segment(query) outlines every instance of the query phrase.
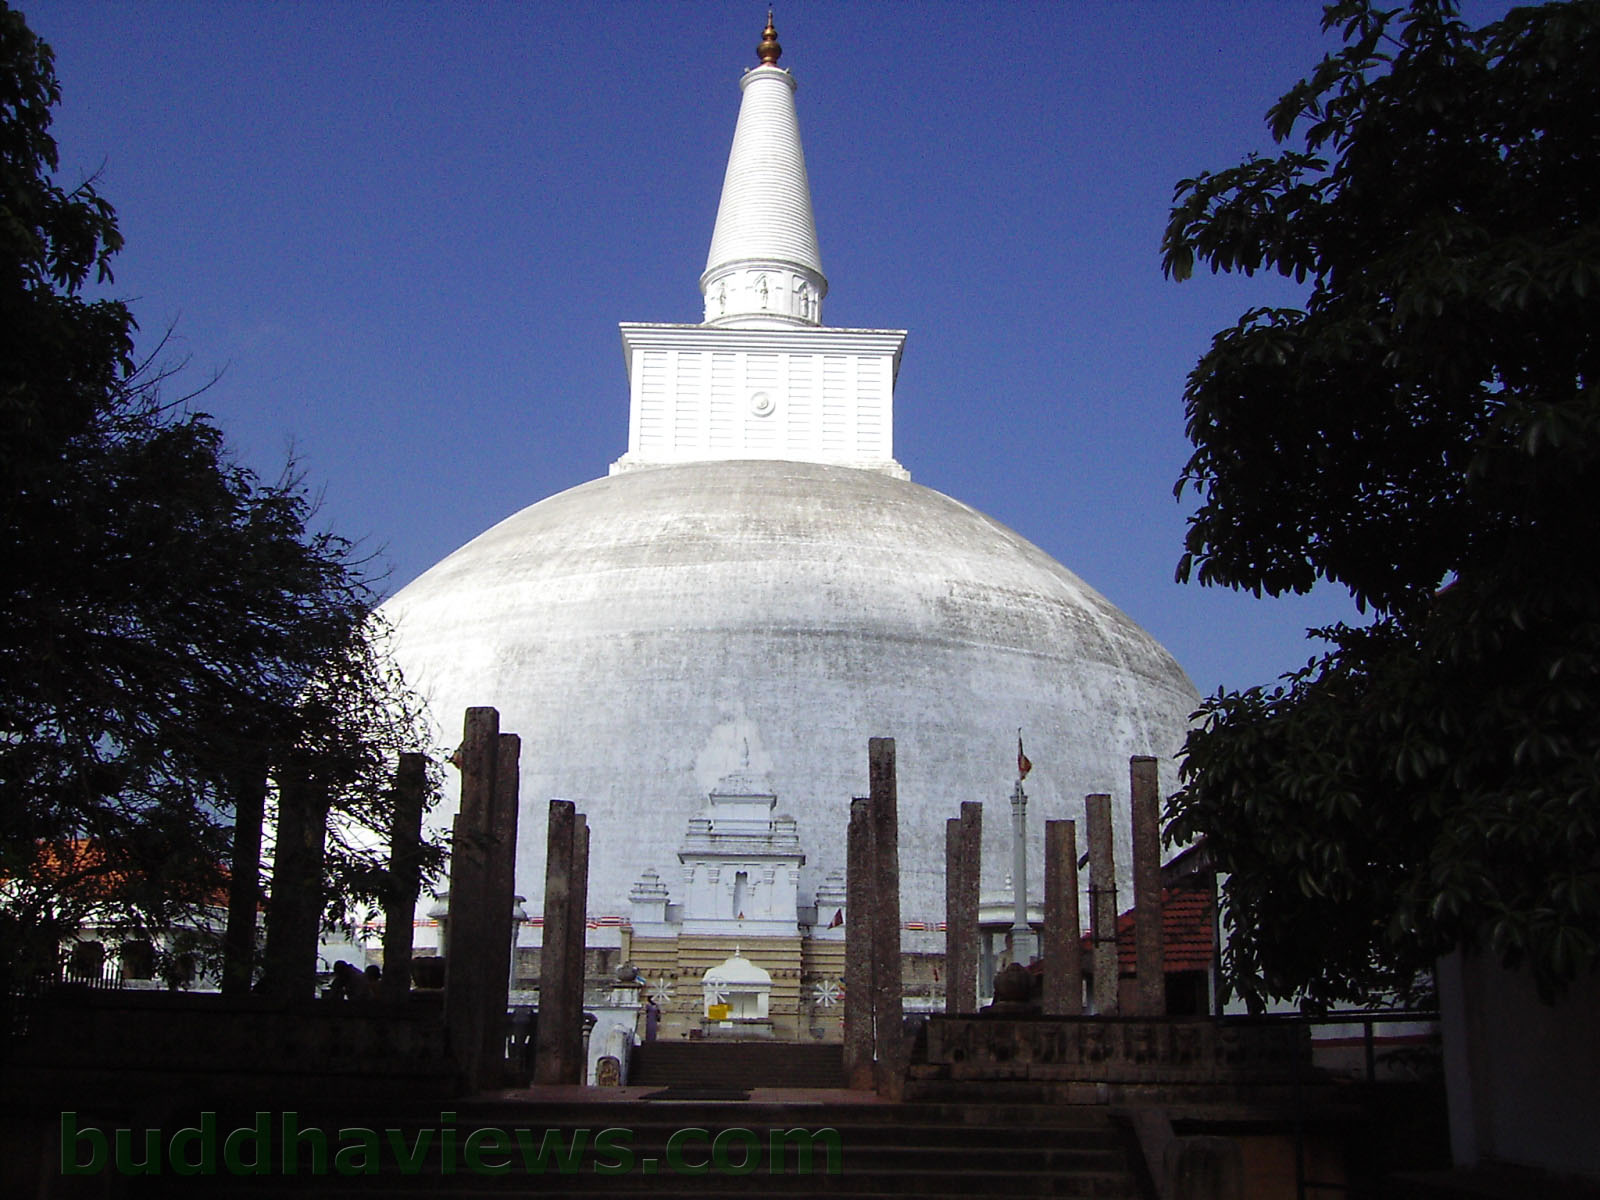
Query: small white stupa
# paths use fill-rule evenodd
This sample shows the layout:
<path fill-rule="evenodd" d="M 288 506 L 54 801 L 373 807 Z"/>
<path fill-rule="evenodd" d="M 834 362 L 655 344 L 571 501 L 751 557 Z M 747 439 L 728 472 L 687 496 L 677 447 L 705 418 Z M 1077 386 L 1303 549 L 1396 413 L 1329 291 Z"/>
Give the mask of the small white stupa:
<path fill-rule="evenodd" d="M 702 980 L 705 1023 L 708 1032 L 753 1036 L 771 1036 L 773 1026 L 769 1015 L 772 981 L 771 974 L 742 955 L 737 947 L 733 955 L 705 972 Z"/>

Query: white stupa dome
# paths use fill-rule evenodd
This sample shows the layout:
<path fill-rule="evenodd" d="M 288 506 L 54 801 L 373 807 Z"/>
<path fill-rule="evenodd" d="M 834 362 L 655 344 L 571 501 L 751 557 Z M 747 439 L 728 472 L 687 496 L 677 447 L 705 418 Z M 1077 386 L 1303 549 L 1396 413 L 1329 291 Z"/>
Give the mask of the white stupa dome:
<path fill-rule="evenodd" d="M 1120 892 L 1129 899 L 1128 756 L 1157 755 L 1163 791 L 1176 787 L 1175 759 L 1199 696 L 1171 656 L 1108 601 L 1026 539 L 958 501 L 909 481 L 893 454 L 893 389 L 905 333 L 820 326 L 821 277 L 812 224 L 790 79 L 770 38 L 744 84 L 739 128 L 703 291 L 705 324 L 622 326 L 630 383 L 630 442 L 610 474 L 527 507 L 471 541 L 400 591 L 384 608 L 397 628 L 396 655 L 410 682 L 428 698 L 444 744 L 455 743 L 466 707 L 489 705 L 522 741 L 517 891 L 542 898 L 548 798 L 573 799 L 591 828 L 588 914 L 627 917 L 631 885 L 652 870 L 681 902 L 679 847 L 720 779 L 750 775 L 795 822 L 801 850 L 800 906 L 843 865 L 850 798 L 868 793 L 868 737 L 897 739 L 903 920 L 932 929 L 943 919 L 945 823 L 964 801 L 985 801 L 984 886 L 997 886 L 1010 871 L 1010 804 L 1020 727 L 1035 770 L 1027 778 L 1031 893 L 1041 892 L 1043 820 L 1082 817 L 1085 793 L 1114 795 Z M 782 188 L 753 185 L 767 162 L 781 166 Z M 431 819 L 447 826 L 456 805 L 452 796 Z M 790 240 L 761 243 L 763 227 Z"/>
<path fill-rule="evenodd" d="M 629 887 L 648 868 L 672 884 L 685 827 L 723 776 L 746 769 L 765 773 L 781 807 L 795 816 L 808 861 L 801 894 L 844 864 L 849 798 L 867 791 L 867 738 L 897 738 L 903 912 L 907 922 L 942 920 L 944 823 L 964 800 L 986 800 L 985 879 L 998 882 L 1009 868 L 1009 805 L 1019 726 L 1036 769 L 1029 775 L 1030 821 L 1081 816 L 1084 794 L 1107 790 L 1119 799 L 1119 838 L 1126 830 L 1128 755 L 1161 756 L 1163 789 L 1175 786 L 1172 763 L 1198 695 L 1172 657 L 1103 597 L 1020 535 L 945 495 L 878 471 L 785 461 L 723 461 L 652 467 L 601 478 L 539 502 L 493 527 L 404 588 L 385 608 L 398 627 L 397 657 L 452 737 L 467 705 L 494 705 L 523 743 L 518 891 L 542 896 L 545 799 L 575 799 L 592 829 L 589 913 L 625 915 Z M 1036 853 L 1029 878 L 1043 880 Z M 1117 846 L 1124 876 L 1129 846 Z"/>

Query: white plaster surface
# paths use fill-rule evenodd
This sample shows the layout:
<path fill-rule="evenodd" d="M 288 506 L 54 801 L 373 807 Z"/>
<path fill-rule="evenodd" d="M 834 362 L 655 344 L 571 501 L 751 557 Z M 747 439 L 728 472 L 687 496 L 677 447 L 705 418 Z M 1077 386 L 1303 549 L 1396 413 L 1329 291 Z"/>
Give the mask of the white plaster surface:
<path fill-rule="evenodd" d="M 1128 888 L 1128 756 L 1157 754 L 1164 794 L 1177 786 L 1173 759 L 1199 697 L 1179 667 L 1157 643 L 1085 583 L 1020 536 L 954 499 L 880 472 L 787 461 L 721 461 L 637 469 L 590 482 L 528 507 L 474 539 L 398 593 L 384 608 L 397 627 L 396 654 L 410 681 L 430 699 L 444 745 L 457 744 L 467 705 L 497 706 L 503 730 L 523 737 L 517 892 L 542 898 L 547 798 L 574 799 L 592 829 L 589 915 L 628 915 L 630 886 L 652 867 L 682 903 L 677 854 L 687 823 L 706 805 L 707 779 L 749 740 L 752 767 L 767 773 L 807 857 L 798 886 L 803 902 L 832 871 L 844 868 L 849 798 L 867 793 L 867 738 L 897 738 L 903 920 L 942 920 L 944 824 L 964 800 L 985 800 L 984 886 L 1000 887 L 1010 866 L 1009 804 L 1019 725 L 1029 753 L 1030 878 L 1040 878 L 1044 820 L 1082 817 L 1084 793 L 1108 790 L 1116 799 L 1120 888 Z M 446 829 L 457 804 L 453 794 L 429 820 Z"/>
<path fill-rule="evenodd" d="M 1577 980 L 1553 1003 L 1543 1003 L 1528 972 L 1504 970 L 1491 953 L 1456 951 L 1439 960 L 1438 981 L 1453 1159 L 1464 1167 L 1497 1160 L 1600 1181 L 1600 1070 L 1600 971 Z"/>
<path fill-rule="evenodd" d="M 622 323 L 621 332 L 630 390 L 628 451 L 611 468 L 613 473 L 639 466 L 716 459 L 777 459 L 819 462 L 883 470 L 906 479 L 907 473 L 893 457 L 893 394 L 906 334 L 900 330 L 834 329 L 737 329 L 692 325 Z"/>
<path fill-rule="evenodd" d="M 701 280 L 707 323 L 730 323 L 750 327 L 821 323 L 821 300 L 826 294 L 805 163 L 794 102 L 795 81 L 787 70 L 763 65 L 746 72 L 740 82 L 743 93 L 706 268 Z"/>

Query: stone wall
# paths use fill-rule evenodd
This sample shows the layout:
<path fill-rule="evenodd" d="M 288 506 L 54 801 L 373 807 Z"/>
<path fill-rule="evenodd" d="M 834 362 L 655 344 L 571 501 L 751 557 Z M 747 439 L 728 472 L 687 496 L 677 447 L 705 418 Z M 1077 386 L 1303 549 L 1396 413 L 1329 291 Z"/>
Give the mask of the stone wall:
<path fill-rule="evenodd" d="M 1258 1099 L 1276 1087 L 1290 1087 L 1313 1076 L 1307 1028 L 1286 1023 L 1186 1018 L 1011 1017 L 934 1015 L 927 1022 L 925 1053 L 912 1063 L 911 1078 L 922 1085 L 1027 1083 L 1046 1098 L 1087 1102 L 1163 1096 L 1174 1099 L 1221 1099 L 1247 1088 Z"/>
<path fill-rule="evenodd" d="M 413 1095 L 446 1094 L 459 1082 L 437 1006 L 424 1003 L 399 1006 L 340 1001 L 275 1002 L 260 997 L 113 991 L 45 996 L 29 1015 L 28 1035 L 15 1044 L 4 1072 L 4 1087 L 11 1094 L 78 1090 L 100 1095 L 181 1089 L 188 1094 L 230 1097 L 276 1092 L 319 1096 L 384 1094 L 400 1086 Z"/>

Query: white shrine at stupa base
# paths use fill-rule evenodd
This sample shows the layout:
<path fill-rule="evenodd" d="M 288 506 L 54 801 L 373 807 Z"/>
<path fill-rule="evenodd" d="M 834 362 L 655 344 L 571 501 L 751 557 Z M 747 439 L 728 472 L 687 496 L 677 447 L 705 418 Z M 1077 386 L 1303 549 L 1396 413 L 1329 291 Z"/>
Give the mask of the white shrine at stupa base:
<path fill-rule="evenodd" d="M 1085 793 L 1114 795 L 1121 893 L 1128 897 L 1128 756 L 1158 756 L 1163 790 L 1177 786 L 1174 760 L 1199 697 L 1171 655 L 1102 596 L 1023 537 L 954 499 L 913 483 L 894 455 L 894 394 L 906 332 L 822 325 L 828 282 L 822 268 L 795 106 L 795 87 L 769 23 L 757 66 L 744 73 L 738 121 L 701 290 L 702 323 L 621 325 L 629 385 L 628 444 L 607 475 L 520 510 L 428 570 L 385 605 L 406 677 L 428 700 L 443 742 L 455 739 L 466 707 L 489 704 L 522 740 L 517 888 L 535 910 L 543 895 L 546 799 L 570 798 L 588 818 L 591 965 L 597 973 L 631 960 L 663 1007 L 661 1037 L 738 1018 L 788 1038 L 837 1038 L 843 960 L 845 833 L 851 796 L 867 794 L 867 738 L 897 739 L 907 1009 L 941 1008 L 945 822 L 965 800 L 986 800 L 983 890 L 1005 896 L 1012 868 L 1008 813 L 1018 727 L 1028 730 L 1031 908 L 1038 910 L 1044 820 L 1082 817 Z M 1011 925 L 1011 905 L 986 903 L 999 927 Z M 430 820 L 448 826 L 456 804 L 450 796 Z M 521 944 L 539 944 L 536 911 Z M 521 986 L 538 973 L 526 952 Z"/>

